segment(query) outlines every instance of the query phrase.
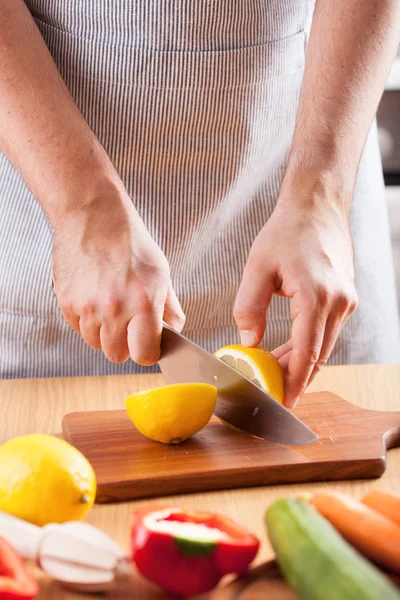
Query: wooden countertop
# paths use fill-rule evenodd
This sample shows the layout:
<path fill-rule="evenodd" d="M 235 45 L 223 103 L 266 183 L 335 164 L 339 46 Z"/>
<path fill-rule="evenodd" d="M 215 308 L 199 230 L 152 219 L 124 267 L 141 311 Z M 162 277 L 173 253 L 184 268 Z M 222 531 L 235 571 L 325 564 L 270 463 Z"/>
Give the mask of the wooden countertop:
<path fill-rule="evenodd" d="M 34 432 L 60 434 L 62 417 L 68 412 L 80 410 L 109 409 L 123 408 L 125 398 L 137 390 L 161 385 L 163 381 L 161 375 L 143 375 L 31 380 L 0 380 L 0 443 L 14 436 Z M 257 562 L 261 562 L 273 555 L 263 531 L 263 516 L 267 506 L 276 499 L 283 496 L 290 496 L 326 486 L 333 487 L 359 496 L 374 486 L 400 493 L 400 448 L 389 451 L 386 472 L 380 480 L 287 485 L 169 497 L 168 502 L 190 508 L 219 512 L 231 517 L 261 537 L 263 544 Z M 329 390 L 360 406 L 378 410 L 400 410 L 400 365 L 325 367 L 308 391 Z M 95 506 L 86 520 L 109 533 L 124 548 L 128 549 L 130 513 L 133 507 L 145 502 L 141 501 L 120 504 Z M 42 578 L 42 587 L 39 600 L 82 600 L 91 596 L 82 594 L 75 594 L 62 590 L 54 583 Z M 136 600 L 164 597 L 153 590 L 147 594 L 147 586 L 136 591 Z"/>

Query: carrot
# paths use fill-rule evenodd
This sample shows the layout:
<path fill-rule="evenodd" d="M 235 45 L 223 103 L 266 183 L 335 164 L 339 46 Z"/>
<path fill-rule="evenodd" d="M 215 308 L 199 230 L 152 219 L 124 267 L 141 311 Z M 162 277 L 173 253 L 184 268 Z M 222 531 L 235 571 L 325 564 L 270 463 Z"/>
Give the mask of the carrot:
<path fill-rule="evenodd" d="M 364 496 L 362 502 L 371 508 L 377 511 L 399 525 L 400 525 L 400 496 L 388 492 L 377 490 L 372 490 Z"/>
<path fill-rule="evenodd" d="M 311 498 L 311 504 L 359 551 L 374 562 L 400 575 L 400 526 L 381 514 L 350 496 L 337 492 L 318 492 Z"/>

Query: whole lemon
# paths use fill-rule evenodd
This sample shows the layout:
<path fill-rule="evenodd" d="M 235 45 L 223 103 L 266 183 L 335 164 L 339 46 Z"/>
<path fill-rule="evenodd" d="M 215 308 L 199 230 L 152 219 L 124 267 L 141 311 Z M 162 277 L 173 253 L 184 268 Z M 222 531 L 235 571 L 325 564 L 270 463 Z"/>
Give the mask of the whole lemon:
<path fill-rule="evenodd" d="M 211 385 L 199 383 L 185 383 L 181 384 L 168 385 L 139 392 L 127 398 L 125 402 L 128 414 L 138 431 L 150 439 L 169 444 L 178 444 L 198 432 L 207 424 L 211 417 L 215 407 L 217 395 L 217 389 Z"/>
<path fill-rule="evenodd" d="M 39 434 L 31 434 L 9 440 L 0 447 L 0 509 L 15 516 L 40 526 L 50 523 L 61 523 L 72 520 L 81 520 L 89 511 L 94 503 L 96 492 L 96 481 L 95 474 L 89 462 L 79 451 L 63 440 L 49 435 Z"/>

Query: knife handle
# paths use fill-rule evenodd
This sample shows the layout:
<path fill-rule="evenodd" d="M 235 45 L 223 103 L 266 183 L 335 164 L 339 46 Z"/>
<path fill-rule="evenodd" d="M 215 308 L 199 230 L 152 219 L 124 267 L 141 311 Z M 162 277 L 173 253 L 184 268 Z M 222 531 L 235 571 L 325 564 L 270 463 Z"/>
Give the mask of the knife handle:
<path fill-rule="evenodd" d="M 40 528 L 19 518 L 12 516 L 0 510 L 0 536 L 6 539 L 17 551 L 24 559 L 36 560 L 37 559 L 40 542 L 42 536 L 42 532 Z"/>

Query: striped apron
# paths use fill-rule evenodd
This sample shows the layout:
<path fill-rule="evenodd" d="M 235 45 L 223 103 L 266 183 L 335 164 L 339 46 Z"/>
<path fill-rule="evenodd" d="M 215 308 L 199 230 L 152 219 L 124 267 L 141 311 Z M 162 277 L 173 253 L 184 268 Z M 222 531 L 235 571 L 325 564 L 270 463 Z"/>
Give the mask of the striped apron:
<path fill-rule="evenodd" d="M 303 71 L 312 3 L 307 0 L 25 0 L 61 74 L 84 117 L 105 148 L 149 230 L 168 258 L 174 286 L 187 316 L 186 335 L 210 351 L 239 339 L 231 309 L 251 244 L 275 207 L 291 144 Z M 129 373 L 145 370 L 130 361 L 120 366 L 107 361 L 101 351 L 93 351 L 64 323 L 51 289 L 52 231 L 42 210 L 8 160 L 0 154 L 0 378 Z M 332 354 L 331 363 L 395 362 L 400 359 L 398 323 L 389 234 L 376 129 L 372 127 L 358 174 L 352 217 L 359 308 L 347 324 Z M 273 298 L 263 346 L 272 349 L 290 338 L 291 323 L 288 300 Z"/>

